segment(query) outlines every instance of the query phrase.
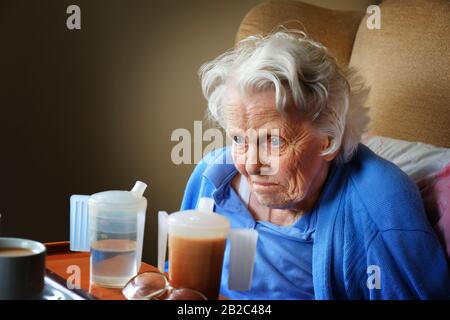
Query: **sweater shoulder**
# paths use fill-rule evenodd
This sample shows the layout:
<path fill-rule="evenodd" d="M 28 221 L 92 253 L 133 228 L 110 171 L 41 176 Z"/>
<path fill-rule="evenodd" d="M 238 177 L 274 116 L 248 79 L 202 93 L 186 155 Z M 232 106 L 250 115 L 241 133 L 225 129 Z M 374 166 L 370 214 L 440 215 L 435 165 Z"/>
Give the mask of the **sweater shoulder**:
<path fill-rule="evenodd" d="M 197 164 L 193 171 L 191 175 L 190 180 L 201 180 L 203 176 L 203 175 L 207 170 L 212 168 L 223 162 L 227 154 L 228 147 L 224 147 L 224 148 L 215 149 L 204 156 L 201 161 Z"/>
<path fill-rule="evenodd" d="M 421 197 L 418 189 L 415 183 L 399 168 L 391 162 L 380 157 L 364 145 L 360 145 L 354 158 L 347 164 L 349 167 L 349 186 L 352 196 L 351 202 L 353 208 L 357 208 L 354 214 L 366 215 L 366 219 L 373 222 L 380 231 L 395 229 L 414 230 L 429 230 Z"/>
<path fill-rule="evenodd" d="M 413 181 L 397 166 L 393 163 L 379 156 L 367 147 L 361 144 L 360 145 L 355 156 L 349 163 L 350 169 L 350 178 L 355 186 L 357 188 L 361 191 L 369 192 L 372 191 L 376 198 L 384 196 L 389 196 L 393 194 L 397 195 L 410 192 L 415 193 L 417 188 Z"/>

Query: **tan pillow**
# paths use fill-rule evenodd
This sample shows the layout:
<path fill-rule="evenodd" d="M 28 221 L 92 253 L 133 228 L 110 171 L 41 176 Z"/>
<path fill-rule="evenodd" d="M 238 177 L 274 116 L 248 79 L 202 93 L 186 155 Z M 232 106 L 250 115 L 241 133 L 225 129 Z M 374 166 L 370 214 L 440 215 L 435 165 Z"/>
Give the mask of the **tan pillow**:
<path fill-rule="evenodd" d="M 412 141 L 420 141 L 439 146 L 450 147 L 450 0 L 392 0 L 385 1 L 380 5 L 381 13 L 381 30 L 369 30 L 366 26 L 366 18 L 362 19 L 354 44 L 350 65 L 358 67 L 372 89 L 367 104 L 370 108 L 371 122 L 371 134 Z"/>
<path fill-rule="evenodd" d="M 305 30 L 312 39 L 320 42 L 328 48 L 331 53 L 335 56 L 339 64 L 345 66 L 349 63 L 353 43 L 360 21 L 365 12 L 349 11 L 338 11 L 324 8 L 296 1 L 267 1 L 260 4 L 251 9 L 244 18 L 239 28 L 236 38 L 236 42 L 250 35 L 260 34 L 265 35 L 271 32 L 274 28 L 283 23 L 288 28 Z"/>

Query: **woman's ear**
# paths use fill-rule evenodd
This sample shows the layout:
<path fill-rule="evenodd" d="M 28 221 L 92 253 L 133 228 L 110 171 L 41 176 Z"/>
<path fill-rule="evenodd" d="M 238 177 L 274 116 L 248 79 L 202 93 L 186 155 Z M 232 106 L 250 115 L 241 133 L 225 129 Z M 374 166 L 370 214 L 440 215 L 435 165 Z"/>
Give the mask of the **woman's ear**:
<path fill-rule="evenodd" d="M 323 139 L 323 141 L 321 151 L 322 152 L 326 151 L 332 144 L 334 141 L 332 137 L 327 136 L 327 137 Z M 332 161 L 338 155 L 339 151 L 339 149 L 338 149 L 332 153 L 327 154 L 322 156 L 324 160 L 328 161 Z"/>

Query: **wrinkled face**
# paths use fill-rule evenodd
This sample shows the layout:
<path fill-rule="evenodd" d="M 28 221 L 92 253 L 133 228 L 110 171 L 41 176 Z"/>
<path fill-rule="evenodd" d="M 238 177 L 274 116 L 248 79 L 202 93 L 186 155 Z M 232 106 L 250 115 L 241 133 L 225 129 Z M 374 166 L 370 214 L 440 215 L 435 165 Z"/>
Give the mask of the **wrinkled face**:
<path fill-rule="evenodd" d="M 319 154 L 328 147 L 328 139 L 318 135 L 311 122 L 301 118 L 292 101 L 292 97 L 288 98 L 286 107 L 287 113 L 283 115 L 277 111 L 275 105 L 275 91 L 271 89 L 243 98 L 235 91 L 230 89 L 226 97 L 224 113 L 227 134 L 233 142 L 232 147 L 232 156 L 239 173 L 246 177 L 251 190 L 261 204 L 272 208 L 285 209 L 304 209 L 314 202 L 327 176 L 330 160 Z"/>

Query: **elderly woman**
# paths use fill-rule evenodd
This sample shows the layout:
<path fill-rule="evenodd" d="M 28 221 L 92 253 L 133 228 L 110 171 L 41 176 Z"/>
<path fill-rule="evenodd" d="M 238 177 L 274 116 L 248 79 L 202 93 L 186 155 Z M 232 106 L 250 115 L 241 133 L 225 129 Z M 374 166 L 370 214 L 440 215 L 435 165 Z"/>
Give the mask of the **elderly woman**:
<path fill-rule="evenodd" d="M 253 228 L 259 232 L 252 288 L 245 292 L 229 290 L 227 285 L 229 262 L 229 247 L 225 250 L 221 294 L 232 299 L 417 299 L 450 298 L 450 277 L 445 255 L 426 217 L 419 192 L 411 180 L 395 165 L 379 157 L 359 142 L 368 122 L 367 110 L 363 106 L 367 91 L 353 70 L 340 68 L 325 47 L 297 31 L 280 31 L 265 37 L 253 36 L 241 41 L 238 46 L 202 66 L 199 73 L 210 116 L 223 127 L 232 141 L 232 146 L 211 152 L 196 167 L 186 187 L 181 209 L 195 208 L 200 197 L 212 197 L 215 202 L 215 211 L 229 218 L 232 228 Z"/>

